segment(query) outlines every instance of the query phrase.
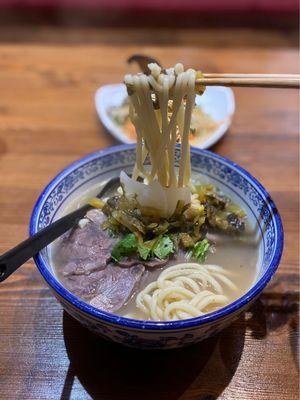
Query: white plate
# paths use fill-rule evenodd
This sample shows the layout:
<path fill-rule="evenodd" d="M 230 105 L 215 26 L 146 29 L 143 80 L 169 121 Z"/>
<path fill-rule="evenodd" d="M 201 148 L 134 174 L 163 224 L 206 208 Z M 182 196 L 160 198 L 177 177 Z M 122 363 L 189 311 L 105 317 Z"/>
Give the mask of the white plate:
<path fill-rule="evenodd" d="M 205 149 L 210 147 L 213 145 L 225 134 L 229 127 L 235 110 L 235 102 L 233 93 L 231 89 L 226 87 L 211 86 L 206 88 L 205 93 L 201 96 L 196 96 L 196 104 L 201 106 L 204 112 L 210 115 L 216 122 L 220 121 L 220 124 L 216 130 L 204 141 L 199 140 L 200 143 L 193 141 L 194 146 Z M 95 103 L 97 112 L 100 119 L 107 130 L 116 138 L 123 143 L 131 143 L 135 141 L 130 140 L 120 126 L 117 125 L 109 115 L 109 110 L 114 107 L 121 105 L 127 96 L 126 88 L 124 84 L 113 84 L 103 86 L 98 89 L 95 95 Z"/>

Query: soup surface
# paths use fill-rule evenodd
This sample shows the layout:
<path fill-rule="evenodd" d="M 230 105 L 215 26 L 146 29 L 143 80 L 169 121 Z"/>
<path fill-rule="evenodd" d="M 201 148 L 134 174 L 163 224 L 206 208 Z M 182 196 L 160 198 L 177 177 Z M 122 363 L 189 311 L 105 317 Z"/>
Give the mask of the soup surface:
<path fill-rule="evenodd" d="M 110 252 L 117 239 L 109 237 L 99 226 L 105 217 L 100 210 L 92 210 L 91 221 L 83 221 L 80 227 L 76 227 L 54 243 L 50 248 L 50 256 L 56 276 L 67 289 L 96 307 L 120 315 L 138 319 L 148 319 L 136 305 L 136 295 L 150 283 L 156 281 L 161 272 L 178 263 L 186 262 L 184 253 L 180 252 L 172 256 L 167 260 L 160 260 L 157 265 L 141 261 L 133 265 L 119 265 L 110 261 Z M 256 277 L 259 254 L 259 244 L 256 238 L 255 230 L 247 219 L 245 226 L 245 231 L 238 235 L 229 235 L 215 231 L 207 233 L 207 238 L 213 244 L 203 265 L 210 264 L 221 266 L 229 273 L 230 279 L 236 287 L 235 291 L 224 284 L 223 293 L 227 299 L 223 306 L 232 302 L 247 292 L 254 282 Z M 63 213 L 67 213 L 80 206 L 99 191 L 99 186 L 90 189 L 79 198 L 72 202 Z M 213 311 L 221 307 L 213 302 L 205 309 L 205 313 Z M 98 299 L 103 292 L 108 293 L 109 300 Z M 206 289 L 212 290 L 209 283 Z"/>

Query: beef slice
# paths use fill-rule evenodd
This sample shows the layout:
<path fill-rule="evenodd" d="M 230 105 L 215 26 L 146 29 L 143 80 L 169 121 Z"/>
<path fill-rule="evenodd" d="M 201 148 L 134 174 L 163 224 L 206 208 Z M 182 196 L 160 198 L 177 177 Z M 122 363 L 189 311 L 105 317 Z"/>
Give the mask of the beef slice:
<path fill-rule="evenodd" d="M 105 311 L 113 312 L 122 307 L 133 294 L 137 288 L 145 269 L 143 265 L 138 265 L 128 268 L 122 268 L 110 262 L 104 269 L 93 272 L 88 275 L 70 275 L 63 278 L 64 284 L 67 289 L 74 294 L 90 302 L 91 305 Z"/>
<path fill-rule="evenodd" d="M 105 220 L 105 215 L 99 210 L 92 210 L 87 213 L 86 217 L 89 221 L 83 228 L 77 227 L 73 228 L 70 232 L 65 235 L 61 243 L 58 256 L 60 265 L 62 266 L 62 275 L 66 276 L 73 275 L 87 275 L 95 271 L 104 269 L 110 257 L 111 251 L 117 239 L 109 236 L 101 227 L 102 222 Z"/>

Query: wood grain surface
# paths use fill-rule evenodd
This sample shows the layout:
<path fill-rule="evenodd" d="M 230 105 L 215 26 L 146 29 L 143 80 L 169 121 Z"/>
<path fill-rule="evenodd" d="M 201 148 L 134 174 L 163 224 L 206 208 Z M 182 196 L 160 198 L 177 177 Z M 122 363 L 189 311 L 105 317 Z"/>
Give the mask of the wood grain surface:
<path fill-rule="evenodd" d="M 175 351 L 158 353 L 135 351 L 97 339 L 64 312 L 52 295 L 31 260 L 0 286 L 0 399 L 93 399 L 114 400 L 118 399 L 245 400 L 298 400 L 298 368 L 297 364 L 299 231 L 298 196 L 298 129 L 299 96 L 296 90 L 234 89 L 236 99 L 236 112 L 230 132 L 214 147 L 214 151 L 231 159 L 250 171 L 270 192 L 280 211 L 285 229 L 285 249 L 277 275 L 249 312 L 218 336 L 193 347 Z M 284 37 L 280 44 L 266 32 L 254 33 L 252 42 L 250 30 L 237 39 L 238 31 L 230 37 L 229 32 L 214 31 L 201 46 L 195 30 L 186 33 L 174 31 L 173 39 L 158 31 L 143 38 L 142 30 L 126 37 L 126 30 L 119 29 L 120 39 L 116 38 L 115 30 L 111 30 L 111 41 L 108 27 L 103 37 L 97 32 L 97 40 L 86 40 L 84 35 L 65 42 L 63 32 L 52 41 L 35 41 L 32 31 L 17 43 L 10 43 L 6 35 L 0 46 L 0 251 L 4 252 L 27 236 L 30 213 L 37 196 L 50 179 L 62 168 L 85 154 L 117 143 L 104 130 L 97 118 L 94 105 L 94 95 L 97 88 L 105 83 L 120 82 L 127 69 L 125 59 L 133 53 L 147 53 L 160 59 L 164 65 L 171 65 L 179 60 L 187 65 L 211 72 L 262 73 L 297 73 L 298 52 Z M 86 37 L 93 38 L 94 29 Z"/>

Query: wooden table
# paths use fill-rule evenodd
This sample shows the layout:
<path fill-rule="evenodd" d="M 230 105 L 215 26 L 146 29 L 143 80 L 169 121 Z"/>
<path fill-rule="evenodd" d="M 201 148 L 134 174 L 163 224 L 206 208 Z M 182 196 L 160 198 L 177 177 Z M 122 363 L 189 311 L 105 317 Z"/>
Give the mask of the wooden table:
<path fill-rule="evenodd" d="M 230 131 L 212 150 L 242 165 L 259 179 L 272 195 L 280 210 L 285 230 L 285 250 L 280 267 L 274 279 L 250 311 L 217 337 L 193 347 L 171 352 L 155 353 L 135 351 L 97 339 L 66 314 L 51 293 L 31 260 L 0 286 L 0 399 L 145 399 L 182 399 L 212 400 L 217 398 L 234 400 L 271 399 L 289 400 L 298 398 L 297 369 L 298 244 L 299 236 L 298 213 L 298 92 L 293 90 L 235 89 L 237 110 Z M 19 32 L 17 42 L 9 44 L 5 35 L 0 47 L 0 207 L 0 251 L 4 252 L 27 236 L 30 212 L 41 189 L 61 168 L 87 153 L 116 143 L 104 130 L 96 116 L 93 98 L 96 89 L 103 84 L 120 81 L 127 70 L 124 60 L 133 53 L 144 52 L 159 58 L 167 66 L 179 60 L 188 65 L 201 67 L 204 71 L 297 73 L 297 50 L 283 34 L 242 30 L 227 32 L 213 31 L 158 31 L 154 34 L 147 30 L 93 30 L 81 32 L 47 30 L 45 32 Z"/>

